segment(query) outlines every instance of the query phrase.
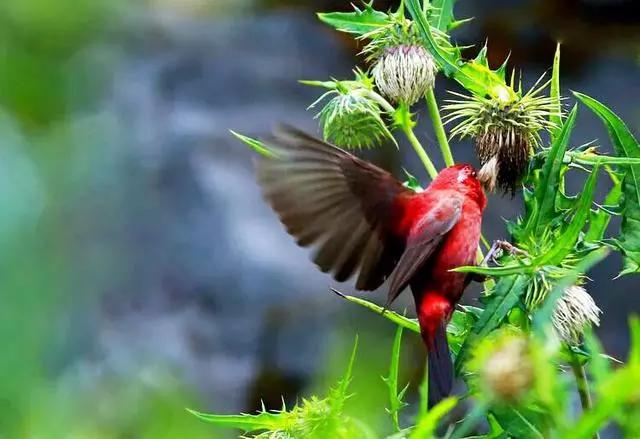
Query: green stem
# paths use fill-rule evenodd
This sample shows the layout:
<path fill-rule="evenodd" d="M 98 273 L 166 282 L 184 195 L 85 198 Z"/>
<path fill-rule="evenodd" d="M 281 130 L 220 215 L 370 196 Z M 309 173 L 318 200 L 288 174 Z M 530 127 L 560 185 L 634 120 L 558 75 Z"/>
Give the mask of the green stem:
<path fill-rule="evenodd" d="M 453 157 L 444 128 L 433 89 L 433 87 L 427 91 L 425 96 L 428 110 L 439 145 L 446 166 L 451 166 L 455 163 Z"/>
<path fill-rule="evenodd" d="M 593 404 L 589 389 L 589 385 L 584 366 L 580 362 L 576 354 L 572 352 L 571 357 L 570 364 L 576 380 L 577 388 L 584 414 L 591 409 Z M 595 438 L 599 439 L 599 434 L 596 434 Z"/>
<path fill-rule="evenodd" d="M 403 124 L 402 129 L 412 146 L 414 150 L 421 160 L 431 179 L 433 179 L 437 176 L 438 172 L 433 163 L 417 138 L 414 133 L 412 128 L 407 124 Z"/>

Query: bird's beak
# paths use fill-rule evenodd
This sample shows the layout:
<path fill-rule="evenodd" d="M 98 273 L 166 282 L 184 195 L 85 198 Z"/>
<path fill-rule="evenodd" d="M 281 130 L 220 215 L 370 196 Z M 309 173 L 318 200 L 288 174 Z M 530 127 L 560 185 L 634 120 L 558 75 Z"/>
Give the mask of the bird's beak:
<path fill-rule="evenodd" d="M 496 155 L 487 162 L 481 168 L 478 173 L 478 179 L 486 190 L 490 192 L 494 191 L 496 186 L 499 169 L 498 160 Z"/>

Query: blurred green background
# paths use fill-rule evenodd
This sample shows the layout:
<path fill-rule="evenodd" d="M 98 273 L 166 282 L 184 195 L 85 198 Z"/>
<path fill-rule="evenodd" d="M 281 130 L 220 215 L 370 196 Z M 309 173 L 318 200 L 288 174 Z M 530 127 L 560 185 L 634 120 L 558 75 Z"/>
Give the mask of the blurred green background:
<path fill-rule="evenodd" d="M 253 412 L 263 401 L 269 409 L 315 391 L 321 392 L 341 375 L 356 331 L 361 335 L 353 390 L 369 397 L 354 399 L 349 410 L 383 432 L 390 427 L 384 411 L 386 396 L 380 376 L 386 372 L 394 327 L 328 293 L 332 280 L 314 270 L 306 251 L 295 247 L 262 201 L 252 177 L 250 153 L 228 136 L 228 128 L 254 136 L 264 135 L 278 122 L 287 121 L 317 133 L 312 114 L 304 110 L 318 92 L 301 86 L 295 80 L 348 76 L 359 47 L 313 20 L 315 10 L 350 10 L 347 1 L 205 0 L 1 0 L 0 5 L 0 249 L 0 438 L 116 438 L 233 437 L 235 433 L 216 431 L 187 414 L 183 407 L 222 412 Z M 562 41 L 564 86 L 589 93 L 612 106 L 636 131 L 640 124 L 638 66 L 640 55 L 640 19 L 631 0 L 593 0 L 539 1 L 461 0 L 457 15 L 477 18 L 456 35 L 461 43 L 481 43 L 488 37 L 491 59 L 497 65 L 511 52 L 511 64 L 525 70 L 525 82 L 531 82 L 550 66 L 556 41 Z M 640 310 L 639 279 L 611 280 L 620 262 L 612 258 L 593 272 L 592 293 L 605 313 L 600 334 L 609 353 L 624 357 L 627 347 L 626 314 Z M 411 399 L 422 374 L 424 352 L 417 337 L 406 336 L 402 372 L 411 383 Z M 518 200 L 492 197 L 485 225 L 490 238 L 503 237 L 502 218 L 518 213 Z M 399 170 L 400 162 L 423 179 L 418 162 L 408 154 L 401 160 L 390 150 L 374 151 L 373 158 Z M 577 136 L 585 141 L 606 136 L 585 114 Z M 462 143 L 453 151 L 459 161 L 473 160 L 470 146 Z M 431 145 L 434 137 L 426 124 L 419 131 Z M 441 79 L 436 95 L 442 97 L 450 85 Z M 376 7 L 387 8 L 392 2 L 376 2 Z M 397 308 L 411 307 L 406 298 Z"/>

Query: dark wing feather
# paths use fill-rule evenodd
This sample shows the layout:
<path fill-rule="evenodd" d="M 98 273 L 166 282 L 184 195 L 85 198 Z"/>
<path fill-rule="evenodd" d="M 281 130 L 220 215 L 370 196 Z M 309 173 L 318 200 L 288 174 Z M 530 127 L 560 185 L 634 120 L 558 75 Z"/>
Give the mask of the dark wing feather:
<path fill-rule="evenodd" d="M 404 242 L 393 235 L 389 229 L 394 213 L 392 208 L 394 200 L 402 194 L 411 196 L 412 192 L 405 188 L 387 172 L 340 149 L 290 127 L 284 127 L 277 131 L 272 140 L 267 142 L 276 158 L 261 157 L 257 167 L 258 180 L 263 188 L 265 197 L 277 213 L 289 233 L 294 236 L 300 246 L 317 245 L 314 261 L 323 272 L 331 272 L 336 280 L 343 281 L 359 271 L 356 288 L 362 290 L 372 290 L 380 286 L 393 270 L 404 248 Z"/>
<path fill-rule="evenodd" d="M 425 265 L 446 234 L 453 228 L 460 218 L 462 209 L 462 199 L 451 196 L 447 196 L 437 200 L 416 226 L 417 231 L 409 239 L 405 250 L 392 277 L 387 304 L 391 303 L 408 285 L 419 269 Z"/>

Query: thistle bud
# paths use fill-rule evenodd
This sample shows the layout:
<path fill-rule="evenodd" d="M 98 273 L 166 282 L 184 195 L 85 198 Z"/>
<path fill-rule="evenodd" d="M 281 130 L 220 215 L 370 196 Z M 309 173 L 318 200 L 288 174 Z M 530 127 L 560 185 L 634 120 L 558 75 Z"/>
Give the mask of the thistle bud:
<path fill-rule="evenodd" d="M 529 92 L 522 96 L 511 88 L 504 85 L 497 86 L 486 96 L 473 95 L 467 96 L 456 93 L 452 93 L 461 99 L 449 100 L 445 108 L 448 112 L 445 123 L 461 120 L 452 130 L 451 134 L 460 138 L 470 137 L 475 139 L 475 147 L 478 158 L 483 168 L 488 165 L 485 169 L 485 178 L 504 191 L 514 194 L 517 186 L 527 170 L 530 158 L 534 151 L 541 144 L 540 131 L 555 128 L 555 124 L 549 120 L 549 115 L 555 111 L 551 98 L 539 95 L 547 85 L 547 82 L 541 86 L 532 88 Z M 494 159 L 496 163 L 489 163 Z"/>
<path fill-rule="evenodd" d="M 532 387 L 534 377 L 532 360 L 530 356 L 528 342 L 524 337 L 510 336 L 502 341 L 486 359 L 480 371 L 481 380 L 492 396 L 498 400 L 510 403 L 517 401 Z"/>
<path fill-rule="evenodd" d="M 573 345 L 578 344 L 586 326 L 594 325 L 599 326 L 601 311 L 593 299 L 583 287 L 574 285 L 565 289 L 563 294 L 558 300 L 552 316 L 553 325 L 560 338 L 566 342 Z"/>
<path fill-rule="evenodd" d="M 376 61 L 372 71 L 376 85 L 382 94 L 394 102 L 403 102 L 409 105 L 416 103 L 427 91 L 433 87 L 437 70 L 435 62 L 431 54 L 423 47 L 419 45 L 400 45 L 387 48 Z"/>
<path fill-rule="evenodd" d="M 382 118 L 381 109 L 375 101 L 369 98 L 364 90 L 358 89 L 338 89 L 329 93 L 336 94 L 316 116 L 321 122 L 324 139 L 344 148 L 370 148 L 382 142 L 385 138 L 394 141 L 391 133 Z M 316 101 L 310 108 L 316 105 Z"/>

